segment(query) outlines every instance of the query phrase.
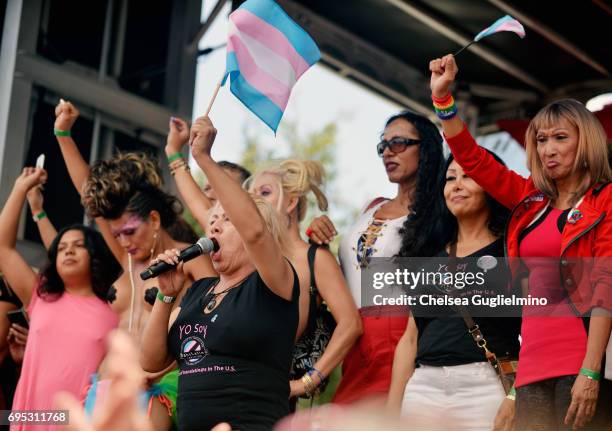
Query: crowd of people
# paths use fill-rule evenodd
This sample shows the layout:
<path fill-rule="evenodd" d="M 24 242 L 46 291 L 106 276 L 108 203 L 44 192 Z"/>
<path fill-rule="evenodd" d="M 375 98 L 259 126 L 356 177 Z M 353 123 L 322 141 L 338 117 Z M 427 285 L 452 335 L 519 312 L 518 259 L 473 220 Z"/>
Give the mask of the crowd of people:
<path fill-rule="evenodd" d="M 498 156 L 478 146 L 458 114 L 451 90 L 459 69 L 452 54 L 430 62 L 432 101 L 443 131 L 424 116 L 407 110 L 389 118 L 375 150 L 398 193 L 392 198 L 372 197 L 342 236 L 337 261 L 328 246 L 339 233 L 325 214 L 302 226 L 311 196 L 320 211 L 327 211 L 323 166 L 314 160 L 276 160 L 253 174 L 235 163 L 215 161 L 211 155 L 217 131 L 208 117 L 200 117 L 191 125 L 179 118 L 170 118 L 165 154 L 180 199 L 165 191 L 159 163 L 143 153 L 125 153 L 88 165 L 70 134 L 80 114 L 73 104 L 62 99 L 55 110 L 54 131 L 70 177 L 95 228 L 77 224 L 57 230 L 45 212 L 42 189 L 48 174 L 43 168 L 24 167 L 0 213 L 0 359 L 2 370 L 0 408 L 16 411 L 71 409 L 71 429 L 213 430 L 401 429 L 506 430 L 608 429 L 612 424 L 612 376 L 603 376 L 612 323 L 612 249 L 612 174 L 609 142 L 598 119 L 576 100 L 556 100 L 545 107 L 531 120 L 525 141 L 530 178 L 524 178 L 508 169 Z M 546 315 L 526 305 L 514 315 L 475 316 L 467 307 L 445 305 L 434 315 L 422 305 L 373 305 L 364 294 L 364 280 L 376 261 L 427 258 L 446 261 L 446 272 L 471 270 L 493 256 L 498 259 L 483 272 L 488 296 L 545 296 L 549 301 Z M 36 273 L 15 248 L 21 212 L 26 200 L 48 253 L 48 266 Z M 311 398 L 324 389 L 337 366 L 343 369 L 330 409 L 295 413 L 298 398 Z M 182 217 L 182 201 L 216 249 L 183 263 L 179 253 L 199 238 Z M 184 151 L 185 146 L 208 180 L 203 190 L 193 178 Z M 165 262 L 171 269 L 144 282 L 138 275 L 150 265 Z M 14 424 L 11 430 L 56 429 L 53 425 Z M 424 284 L 410 294 L 425 295 L 432 286 Z M 441 295 L 459 295 L 452 286 L 444 286 Z M 4 313 L 24 315 L 21 321 L 4 319 Z M 443 138 L 453 154 L 444 158 Z"/>

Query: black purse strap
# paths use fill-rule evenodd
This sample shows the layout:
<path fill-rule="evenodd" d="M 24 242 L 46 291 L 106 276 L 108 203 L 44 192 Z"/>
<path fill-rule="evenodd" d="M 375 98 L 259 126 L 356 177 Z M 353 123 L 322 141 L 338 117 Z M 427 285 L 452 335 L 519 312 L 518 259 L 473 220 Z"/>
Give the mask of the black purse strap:
<path fill-rule="evenodd" d="M 317 315 L 318 305 L 318 290 L 316 285 L 315 274 L 315 259 L 317 250 L 319 246 L 317 244 L 313 244 L 309 246 L 307 254 L 308 263 L 310 275 L 310 282 L 309 291 L 310 295 L 309 306 L 308 325 L 306 331 L 314 329 Z"/>
<path fill-rule="evenodd" d="M 479 327 L 470 314 L 466 306 L 465 306 L 460 303 L 457 303 L 452 306 L 462 318 L 467 328 L 469 333 L 478 347 L 484 350 L 487 361 L 492 365 L 498 374 L 501 372 L 498 360 L 495 354 L 488 349 L 486 340 Z M 453 275 L 453 280 L 457 267 L 457 258 L 456 254 L 457 248 L 456 242 L 450 245 L 449 256 L 449 270 Z M 455 296 L 457 289 L 453 289 L 451 295 Z"/>
<path fill-rule="evenodd" d="M 315 269 L 314 264 L 317 250 L 319 246 L 316 244 L 310 244 L 307 254 L 308 263 L 310 275 L 310 290 L 311 294 L 317 294 L 318 292 L 315 279 Z"/>

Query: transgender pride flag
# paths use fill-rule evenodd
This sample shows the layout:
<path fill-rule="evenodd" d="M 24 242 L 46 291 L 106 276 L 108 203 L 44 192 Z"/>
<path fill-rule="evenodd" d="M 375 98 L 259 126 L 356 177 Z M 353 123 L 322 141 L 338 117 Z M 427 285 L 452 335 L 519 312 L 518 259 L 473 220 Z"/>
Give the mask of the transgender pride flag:
<path fill-rule="evenodd" d="M 520 36 L 521 38 L 525 38 L 525 30 L 522 24 L 518 21 L 509 15 L 505 15 L 505 16 L 499 19 L 495 22 L 489 27 L 480 32 L 474 39 L 475 43 L 483 38 L 495 33 L 504 31 L 508 31 L 513 32 Z"/>
<path fill-rule="evenodd" d="M 249 0 L 244 3 L 229 16 L 229 33 L 227 47 L 226 71 L 222 82 L 223 86 L 229 75 L 231 79 L 231 92 L 248 108 L 271 128 L 275 133 L 288 102 L 293 87 L 302 74 L 320 59 L 320 51 L 311 37 L 287 15 L 279 5 L 271 0 Z"/>

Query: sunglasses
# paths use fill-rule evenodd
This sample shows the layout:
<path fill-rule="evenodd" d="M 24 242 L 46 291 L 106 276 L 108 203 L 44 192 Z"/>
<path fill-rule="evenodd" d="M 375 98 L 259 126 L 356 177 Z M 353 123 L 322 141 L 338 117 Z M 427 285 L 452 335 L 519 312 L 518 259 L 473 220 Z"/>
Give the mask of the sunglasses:
<path fill-rule="evenodd" d="M 383 157 L 383 155 L 385 148 L 389 148 L 392 153 L 397 154 L 405 151 L 407 147 L 417 145 L 422 141 L 415 139 L 410 139 L 397 137 L 388 141 L 384 140 L 377 144 L 377 152 L 379 157 Z"/>

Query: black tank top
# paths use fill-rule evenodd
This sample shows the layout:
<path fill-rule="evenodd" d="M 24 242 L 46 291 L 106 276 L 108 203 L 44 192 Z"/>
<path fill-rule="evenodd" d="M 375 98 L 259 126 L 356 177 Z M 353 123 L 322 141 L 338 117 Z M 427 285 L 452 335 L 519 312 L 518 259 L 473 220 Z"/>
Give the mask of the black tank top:
<path fill-rule="evenodd" d="M 206 294 L 219 278 L 205 278 L 194 283 L 186 293 L 181 303 L 181 310 L 168 335 L 170 352 L 179 363 L 179 378 L 177 408 L 179 430 L 207 430 L 221 422 L 228 422 L 234 430 L 270 430 L 278 420 L 289 413 L 289 371 L 293 346 L 298 324 L 299 280 L 294 270 L 294 282 L 291 301 L 286 300 L 273 293 L 265 284 L 257 272 L 252 272 L 241 285 L 229 291 L 219 305 L 209 314 L 202 313 L 210 298 Z"/>

